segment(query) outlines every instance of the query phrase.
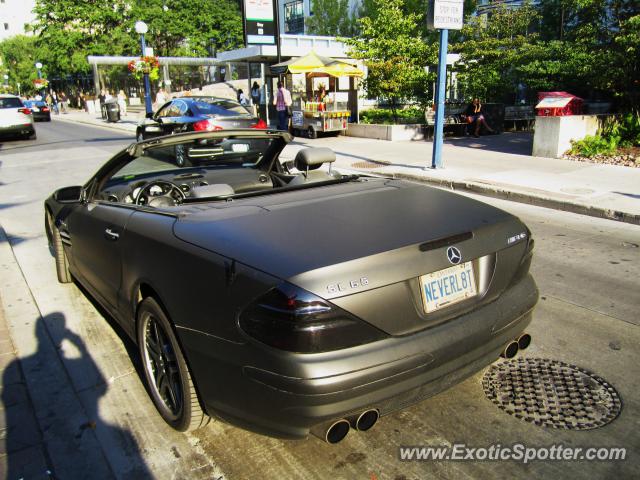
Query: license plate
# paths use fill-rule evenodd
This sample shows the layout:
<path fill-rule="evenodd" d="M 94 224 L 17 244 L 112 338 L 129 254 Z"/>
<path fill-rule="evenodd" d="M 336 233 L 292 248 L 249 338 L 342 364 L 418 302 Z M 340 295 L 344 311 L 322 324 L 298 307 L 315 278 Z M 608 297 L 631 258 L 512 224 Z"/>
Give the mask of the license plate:
<path fill-rule="evenodd" d="M 423 302 L 426 314 L 454 304 L 476 295 L 477 293 L 472 261 L 420 276 L 420 280 Z"/>

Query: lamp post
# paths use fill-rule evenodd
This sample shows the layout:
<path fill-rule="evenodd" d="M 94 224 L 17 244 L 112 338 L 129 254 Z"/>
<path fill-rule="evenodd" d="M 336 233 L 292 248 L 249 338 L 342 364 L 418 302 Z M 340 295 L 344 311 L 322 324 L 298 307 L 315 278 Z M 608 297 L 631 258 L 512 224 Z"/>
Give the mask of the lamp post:
<path fill-rule="evenodd" d="M 150 118 L 153 114 L 151 98 L 151 93 L 149 75 L 147 72 L 143 73 L 144 85 L 145 107 L 146 116 Z M 135 24 L 135 31 L 140 34 L 140 38 L 142 53 L 143 58 L 145 56 L 146 48 L 144 34 L 148 32 L 148 27 L 146 23 L 142 21 L 137 21 Z"/>
<path fill-rule="evenodd" d="M 44 65 L 40 62 L 36 62 L 35 65 L 37 72 L 38 79 L 42 79 L 42 74 L 41 70 L 43 66 Z M 41 91 L 40 90 L 40 95 L 44 98 L 45 95 L 44 94 L 45 92 L 43 87 Z"/>

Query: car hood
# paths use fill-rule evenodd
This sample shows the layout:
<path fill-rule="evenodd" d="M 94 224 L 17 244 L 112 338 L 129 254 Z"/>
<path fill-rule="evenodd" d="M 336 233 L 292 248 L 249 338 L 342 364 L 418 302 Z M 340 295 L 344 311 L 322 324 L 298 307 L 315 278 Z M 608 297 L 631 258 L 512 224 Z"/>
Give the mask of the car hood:
<path fill-rule="evenodd" d="M 476 258 L 506 247 L 509 236 L 520 234 L 525 228 L 519 220 L 503 211 L 472 199 L 442 190 L 402 181 L 383 179 L 366 179 L 361 181 L 288 192 L 282 192 L 227 202 L 186 206 L 174 225 L 174 233 L 178 238 L 296 284 L 330 299 L 348 292 L 327 293 L 327 285 L 370 276 L 373 270 L 378 273 L 363 289 L 370 289 L 450 265 L 442 251 L 451 237 L 456 245 L 462 245 L 463 259 Z"/>

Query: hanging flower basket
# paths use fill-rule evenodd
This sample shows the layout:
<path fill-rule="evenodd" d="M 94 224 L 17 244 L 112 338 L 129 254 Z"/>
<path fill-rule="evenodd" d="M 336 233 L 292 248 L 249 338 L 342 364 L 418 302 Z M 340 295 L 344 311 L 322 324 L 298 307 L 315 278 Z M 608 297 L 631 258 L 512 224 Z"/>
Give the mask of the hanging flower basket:
<path fill-rule="evenodd" d="M 33 84 L 36 90 L 44 89 L 48 87 L 49 83 L 50 82 L 46 79 L 33 79 Z"/>
<path fill-rule="evenodd" d="M 155 81 L 159 79 L 159 62 L 157 57 L 151 56 L 145 56 L 138 59 L 132 60 L 128 63 L 128 69 L 135 79 L 141 79 L 145 73 L 149 74 L 150 80 Z"/>

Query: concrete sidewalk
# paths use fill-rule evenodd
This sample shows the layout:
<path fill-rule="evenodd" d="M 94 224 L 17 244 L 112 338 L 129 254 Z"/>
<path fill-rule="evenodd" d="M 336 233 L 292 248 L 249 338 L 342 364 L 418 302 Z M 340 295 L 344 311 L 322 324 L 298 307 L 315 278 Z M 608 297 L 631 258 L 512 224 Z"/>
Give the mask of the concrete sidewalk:
<path fill-rule="evenodd" d="M 336 166 L 344 170 L 383 175 L 423 182 L 455 190 L 464 190 L 490 196 L 592 216 L 612 219 L 640 225 L 640 168 L 634 168 L 531 156 L 533 135 L 527 131 L 477 138 L 446 138 L 443 150 L 444 169 L 430 169 L 432 150 L 432 141 L 396 142 L 350 137 L 324 137 L 313 140 L 298 137 L 283 153 L 282 159 L 293 159 L 297 150 L 304 146 L 327 146 L 337 153 Z M 54 118 L 58 120 L 88 124 L 135 133 L 138 117 L 130 116 L 118 123 L 108 123 L 94 115 L 76 111 Z"/>

